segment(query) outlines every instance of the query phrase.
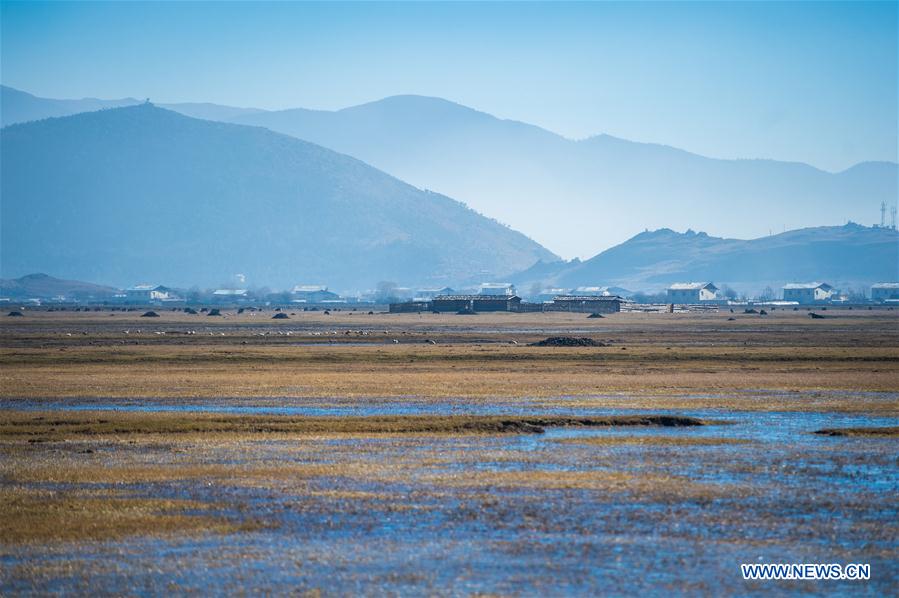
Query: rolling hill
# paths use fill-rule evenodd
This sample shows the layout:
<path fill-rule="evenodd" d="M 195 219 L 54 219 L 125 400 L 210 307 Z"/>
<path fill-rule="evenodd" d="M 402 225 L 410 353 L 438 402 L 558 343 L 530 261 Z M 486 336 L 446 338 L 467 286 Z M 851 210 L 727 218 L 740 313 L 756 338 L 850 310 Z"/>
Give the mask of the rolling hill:
<path fill-rule="evenodd" d="M 63 297 L 80 300 L 89 299 L 108 299 L 112 297 L 119 291 L 115 288 L 91 283 L 73 280 L 63 280 L 41 273 L 36 273 L 23 276 L 16 279 L 0 279 L 0 295 L 16 299 L 37 298 L 43 299 L 48 298 Z"/>
<path fill-rule="evenodd" d="M 148 103 L 8 126 L 0 132 L 2 147 L 2 253 L 0 268 L 7 277 L 48 270 L 67 278 L 94 280 L 121 286 L 147 281 L 179 286 L 215 286 L 244 273 L 250 285 L 284 288 L 303 282 L 324 282 L 338 289 L 365 289 L 384 279 L 407 284 L 445 284 L 478 273 L 488 278 L 523 269 L 539 259 L 550 261 L 558 258 L 533 241 L 443 195 L 422 191 L 348 156 L 262 128 L 193 119 Z"/>
<path fill-rule="evenodd" d="M 821 280 L 843 287 L 865 286 L 877 281 L 893 281 L 899 278 L 899 232 L 885 228 L 866 227 L 851 223 L 844 226 L 806 228 L 750 240 L 727 239 L 690 231 L 681 234 L 669 229 L 644 232 L 586 261 L 539 263 L 511 278 L 519 286 L 540 282 L 550 286 L 569 287 L 616 284 L 635 289 L 660 289 L 673 282 L 702 280 L 755 289 L 791 282 Z"/>
<path fill-rule="evenodd" d="M 564 255 L 588 256 L 619 243 L 646 227 L 700 228 L 738 237 L 758 237 L 774 229 L 789 229 L 848 221 L 873 221 L 879 214 L 880 201 L 896 202 L 898 169 L 896 163 L 863 163 L 838 174 L 822 171 L 805 164 L 762 160 L 719 160 L 660 145 L 628 141 L 604 135 L 575 142 L 526 123 L 501 119 L 442 99 L 417 96 L 398 96 L 333 112 L 298 109 L 236 116 L 235 122 L 263 126 L 352 155 L 417 186 L 433 189 L 460 199 L 480 211 L 510 224 Z"/>
<path fill-rule="evenodd" d="M 102 100 L 94 98 L 72 99 L 54 99 L 44 98 L 0 84 L 0 126 L 15 124 L 106 109 L 137 105 L 144 101 L 129 97 L 115 100 Z M 263 111 L 255 108 L 243 108 L 227 106 L 211 103 L 173 103 L 171 104 L 159 104 L 160 107 L 172 110 L 194 118 L 224 121 Z"/>
<path fill-rule="evenodd" d="M 99 110 L 134 105 L 140 103 L 138 99 L 128 98 L 116 100 L 103 100 L 94 98 L 72 99 L 55 99 L 43 98 L 6 86 L 0 86 L 0 126 L 4 127 L 12 124 Z"/>

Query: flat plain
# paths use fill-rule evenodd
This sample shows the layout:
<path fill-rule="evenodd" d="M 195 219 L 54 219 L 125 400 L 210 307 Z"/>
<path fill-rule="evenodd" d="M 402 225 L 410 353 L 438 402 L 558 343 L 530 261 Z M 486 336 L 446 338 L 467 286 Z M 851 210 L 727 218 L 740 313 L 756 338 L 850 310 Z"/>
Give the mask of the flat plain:
<path fill-rule="evenodd" d="M 779 309 L 765 316 L 740 313 L 622 313 L 589 320 L 585 314 L 480 314 L 475 316 L 286 310 L 290 318 L 272 320 L 273 311 L 225 311 L 218 317 L 155 308 L 160 317 L 145 319 L 140 311 L 28 311 L 0 322 L 0 593 L 76 592 L 100 586 L 113 593 L 184 591 L 304 591 L 313 593 L 484 594 L 822 591 L 810 582 L 743 582 L 738 565 L 750 562 L 872 563 L 870 582 L 827 582 L 826 590 L 885 593 L 899 582 L 899 451 L 899 311 L 829 309 L 813 320 L 806 310 Z M 559 335 L 592 338 L 600 347 L 534 347 L 534 341 Z"/>

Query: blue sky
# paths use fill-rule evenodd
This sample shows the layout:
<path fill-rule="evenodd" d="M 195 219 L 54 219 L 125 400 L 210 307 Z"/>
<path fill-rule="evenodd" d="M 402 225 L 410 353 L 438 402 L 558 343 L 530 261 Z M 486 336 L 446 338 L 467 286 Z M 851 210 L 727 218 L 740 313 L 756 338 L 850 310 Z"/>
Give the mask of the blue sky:
<path fill-rule="evenodd" d="M 756 157 L 803 161 L 828 170 L 840 170 L 863 160 L 897 160 L 897 2 L 706 3 L 168 3 L 2 3 L 2 83 L 46 97 L 147 97 L 160 102 L 203 101 L 271 109 L 293 107 L 333 109 L 404 93 L 440 96 L 499 116 L 533 123 L 573 138 L 606 133 L 634 140 L 664 143 L 715 157 Z"/>

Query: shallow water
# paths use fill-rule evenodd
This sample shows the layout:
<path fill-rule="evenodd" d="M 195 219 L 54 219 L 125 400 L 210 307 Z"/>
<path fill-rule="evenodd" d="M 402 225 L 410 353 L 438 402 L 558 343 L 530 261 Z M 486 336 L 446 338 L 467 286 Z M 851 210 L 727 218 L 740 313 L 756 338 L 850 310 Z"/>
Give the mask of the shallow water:
<path fill-rule="evenodd" d="M 825 427 L 897 426 L 899 418 L 836 413 L 680 410 L 676 414 L 726 421 L 723 425 L 681 428 L 643 427 L 548 429 L 545 434 L 465 436 L 352 437 L 289 441 L 263 439 L 172 450 L 168 442 L 146 446 L 99 445 L 94 456 L 99 462 L 178 465 L 193 461 L 236 466 L 328 464 L 334 474 L 299 480 L 289 478 L 249 485 L 202 478 L 130 485 L 129 490 L 149 496 L 197 500 L 215 505 L 227 518 L 263 520 L 268 528 L 236 534 L 5 548 L 0 551 L 0 594 L 36 588 L 41 592 L 77 592 L 100 586 L 111 593 L 150 594 L 178 592 L 228 593 L 244 589 L 280 593 L 320 589 L 326 594 L 432 594 L 511 593 L 524 595 L 670 593 L 816 593 L 891 594 L 899 582 L 899 460 L 895 438 L 829 438 L 811 433 Z M 69 409 L 321 415 L 526 414 L 540 413 L 590 416 L 666 412 L 662 410 L 544 408 L 519 400 L 491 404 L 384 400 L 357 402 L 320 399 L 194 401 L 190 404 L 82 399 L 67 401 L 3 401 L 0 409 Z M 738 565 L 745 562 L 872 563 L 871 582 L 743 582 Z M 737 439 L 747 443 L 703 445 L 570 443 L 566 441 L 634 437 Z M 345 464 L 361 466 L 366 475 L 346 473 Z M 22 567 L 39 565 L 37 580 Z M 34 450 L 67 450 L 63 444 Z"/>

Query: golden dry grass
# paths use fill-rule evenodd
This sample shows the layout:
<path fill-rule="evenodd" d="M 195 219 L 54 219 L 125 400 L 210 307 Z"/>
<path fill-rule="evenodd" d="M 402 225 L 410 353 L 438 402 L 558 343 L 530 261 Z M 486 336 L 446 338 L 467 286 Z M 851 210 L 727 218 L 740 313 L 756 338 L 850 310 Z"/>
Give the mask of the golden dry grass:
<path fill-rule="evenodd" d="M 766 318 L 743 316 L 729 323 L 726 314 L 618 314 L 599 320 L 587 320 L 583 314 L 484 314 L 469 319 L 445 315 L 387 315 L 302 313 L 282 325 L 245 314 L 224 321 L 168 312 L 151 323 L 120 311 L 115 317 L 131 318 L 111 327 L 108 314 L 32 312 L 14 322 L 0 321 L 0 397 L 192 397 L 196 398 L 249 397 L 397 398 L 489 400 L 508 398 L 554 399 L 561 396 L 582 398 L 597 406 L 595 395 L 622 394 L 632 398 L 627 406 L 653 408 L 660 404 L 652 396 L 698 393 L 720 395 L 716 404 L 695 403 L 695 407 L 727 407 L 728 394 L 748 389 L 797 390 L 896 391 L 899 387 L 899 312 L 842 311 L 826 320 L 809 320 L 803 312 L 777 312 Z M 759 403 L 761 409 L 806 409 L 898 413 L 897 406 L 825 398 L 810 405 L 783 397 Z M 528 343 L 548 335 L 570 333 L 609 342 L 609 347 L 559 348 L 528 347 Z M 199 321 L 207 328 L 194 336 L 178 334 Z M 731 408 L 752 409 L 755 405 L 736 397 Z M 293 337 L 272 335 L 288 324 L 295 328 Z"/>
<path fill-rule="evenodd" d="M 185 511 L 207 510 L 209 505 L 192 501 L 118 496 L 114 493 L 108 494 L 42 490 L 17 486 L 0 488 L 0 544 L 58 541 L 112 539 L 138 534 L 155 535 L 206 533 L 227 533 L 249 528 L 245 525 L 234 524 L 223 518 L 204 514 L 186 514 Z"/>

